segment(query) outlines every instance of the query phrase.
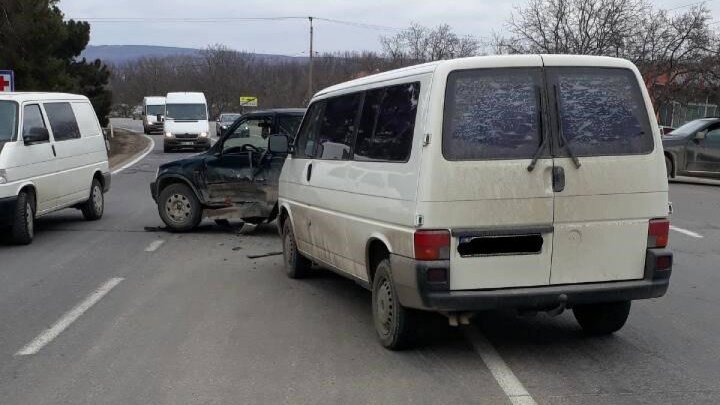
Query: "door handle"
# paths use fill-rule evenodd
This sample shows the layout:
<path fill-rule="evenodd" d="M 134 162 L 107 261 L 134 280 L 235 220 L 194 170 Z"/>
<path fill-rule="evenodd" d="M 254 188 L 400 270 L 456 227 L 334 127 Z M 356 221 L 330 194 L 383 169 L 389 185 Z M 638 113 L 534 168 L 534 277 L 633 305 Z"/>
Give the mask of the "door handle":
<path fill-rule="evenodd" d="M 553 166 L 552 173 L 553 192 L 562 192 L 565 187 L 565 172 L 563 167 L 559 166 Z"/>
<path fill-rule="evenodd" d="M 306 179 L 309 182 L 311 180 L 312 174 L 312 163 L 310 163 L 307 168 Z"/>

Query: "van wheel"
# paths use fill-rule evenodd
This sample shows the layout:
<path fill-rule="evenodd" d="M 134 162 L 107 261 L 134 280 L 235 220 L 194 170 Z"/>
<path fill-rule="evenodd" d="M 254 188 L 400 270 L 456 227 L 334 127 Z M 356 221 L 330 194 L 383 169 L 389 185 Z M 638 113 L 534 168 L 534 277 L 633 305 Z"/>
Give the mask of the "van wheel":
<path fill-rule="evenodd" d="M 605 335 L 613 333 L 621 329 L 627 321 L 631 306 L 631 301 L 623 301 L 621 302 L 594 304 L 575 306 L 573 312 L 576 319 L 586 333 L 594 335 Z"/>
<path fill-rule="evenodd" d="M 35 217 L 34 206 L 34 199 L 32 194 L 25 191 L 22 191 L 18 196 L 16 204 L 11 232 L 11 241 L 16 244 L 21 245 L 27 245 L 31 243 L 34 237 L 34 221 Z"/>
<path fill-rule="evenodd" d="M 103 216 L 104 210 L 104 197 L 101 183 L 97 179 L 93 179 L 91 186 L 90 198 L 80 207 L 83 215 L 86 220 L 91 221 L 98 220 Z"/>
<path fill-rule="evenodd" d="M 380 343 L 386 348 L 392 350 L 399 350 L 410 347 L 415 341 L 416 333 L 415 327 L 417 314 L 414 310 L 404 308 L 399 301 L 396 289 L 391 277 L 391 269 L 389 259 L 384 259 L 377 266 L 373 282 L 372 295 L 372 310 L 375 327 Z"/>
<path fill-rule="evenodd" d="M 665 156 L 665 161 L 667 173 L 667 178 L 669 179 L 674 177 L 673 174 L 673 165 L 672 161 L 669 157 Z"/>
<path fill-rule="evenodd" d="M 185 184 L 176 183 L 168 186 L 161 191 L 158 200 L 158 208 L 161 218 L 171 232 L 184 232 L 189 231 L 197 227 L 202 219 L 202 208 L 198 200 L 192 190 Z"/>
<path fill-rule="evenodd" d="M 288 277 L 295 279 L 303 278 L 309 275 L 312 263 L 298 251 L 296 241 L 290 221 L 288 218 L 283 227 L 283 251 L 285 270 Z"/>

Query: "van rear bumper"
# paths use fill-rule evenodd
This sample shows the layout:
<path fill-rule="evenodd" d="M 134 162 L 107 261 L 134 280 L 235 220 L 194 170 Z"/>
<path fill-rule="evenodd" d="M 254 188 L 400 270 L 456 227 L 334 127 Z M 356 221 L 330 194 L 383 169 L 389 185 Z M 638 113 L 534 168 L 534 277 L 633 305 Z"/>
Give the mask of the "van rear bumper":
<path fill-rule="evenodd" d="M 662 297 L 668 289 L 671 268 L 657 269 L 658 257 L 668 257 L 672 262 L 672 253 L 666 249 L 649 249 L 646 258 L 644 279 L 606 282 L 481 290 L 449 290 L 449 283 L 429 283 L 425 281 L 428 269 L 445 268 L 449 270 L 449 261 L 439 261 L 425 262 L 391 254 L 391 263 L 393 279 L 402 305 L 412 308 L 437 311 L 478 311 L 504 309 L 548 309 L 556 307 L 564 302 L 567 307 L 585 304 L 634 300 Z"/>

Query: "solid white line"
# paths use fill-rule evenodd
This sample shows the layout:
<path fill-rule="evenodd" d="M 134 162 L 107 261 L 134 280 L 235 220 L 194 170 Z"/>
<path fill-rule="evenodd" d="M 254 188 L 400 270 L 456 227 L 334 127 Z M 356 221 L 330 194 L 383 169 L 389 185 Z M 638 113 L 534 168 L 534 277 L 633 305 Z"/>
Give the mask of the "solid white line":
<path fill-rule="evenodd" d="M 165 241 L 163 240 L 156 240 L 152 242 L 145 248 L 145 252 L 152 252 L 156 251 L 159 247 L 163 245 Z"/>
<path fill-rule="evenodd" d="M 492 345 L 483 335 L 474 329 L 470 329 L 467 333 L 470 341 L 474 349 L 479 355 L 511 402 L 516 405 L 538 405 Z"/>
<path fill-rule="evenodd" d="M 61 317 L 58 321 L 39 335 L 15 354 L 16 356 L 31 355 L 35 354 L 54 339 L 83 314 L 107 294 L 111 290 L 121 282 L 124 278 L 111 278 L 91 294 L 83 301 Z"/>
<path fill-rule="evenodd" d="M 141 155 L 134 159 L 132 161 L 113 171 L 112 172 L 113 175 L 118 173 L 132 166 L 140 161 L 146 157 L 155 147 L 155 143 L 153 139 L 147 135 L 143 134 L 144 137 L 150 141 L 150 143 L 146 149 Z"/>
<path fill-rule="evenodd" d="M 700 234 L 692 231 L 674 226 L 671 225 L 670 228 L 671 230 L 696 238 L 703 238 L 703 235 Z"/>

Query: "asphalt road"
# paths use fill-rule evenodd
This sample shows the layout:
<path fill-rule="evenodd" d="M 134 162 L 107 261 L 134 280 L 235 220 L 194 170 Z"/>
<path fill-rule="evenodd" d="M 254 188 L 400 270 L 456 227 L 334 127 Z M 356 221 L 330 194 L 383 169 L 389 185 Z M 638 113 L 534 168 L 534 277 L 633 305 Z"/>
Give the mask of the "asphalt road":
<path fill-rule="evenodd" d="M 159 163 L 184 156 L 163 154 L 157 141 L 155 150 L 139 163 L 115 175 L 102 221 L 84 222 L 79 211 L 67 210 L 39 220 L 35 243 L 26 247 L 0 245 L 0 404 L 333 404 L 544 403 L 563 404 L 676 403 L 691 404 L 720 403 L 720 186 L 672 183 L 671 194 L 675 209 L 671 242 L 677 256 L 670 291 L 665 298 L 634 303 L 628 325 L 613 337 L 585 338 L 569 312 L 556 317 L 519 318 L 510 313 L 490 313 L 477 317 L 473 326 L 464 330 L 446 328 L 439 322 L 417 350 L 396 353 L 383 350 L 375 340 L 370 311 L 370 294 L 353 283 L 327 272 L 298 282 L 284 277 L 280 255 L 251 260 L 246 256 L 281 251 L 274 224 L 239 233 L 207 223 L 197 233 L 177 235 L 157 230 L 161 223 L 147 189 Z M 526 396 L 507 397 L 518 385 L 528 391 Z M 18 355 L 33 342 L 35 354 Z M 51 329 L 59 321 L 65 328 Z"/>

